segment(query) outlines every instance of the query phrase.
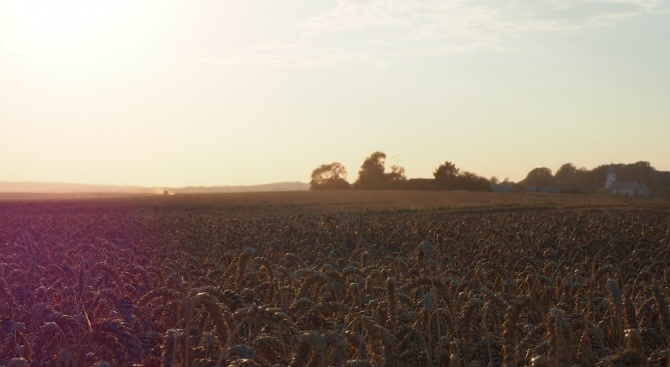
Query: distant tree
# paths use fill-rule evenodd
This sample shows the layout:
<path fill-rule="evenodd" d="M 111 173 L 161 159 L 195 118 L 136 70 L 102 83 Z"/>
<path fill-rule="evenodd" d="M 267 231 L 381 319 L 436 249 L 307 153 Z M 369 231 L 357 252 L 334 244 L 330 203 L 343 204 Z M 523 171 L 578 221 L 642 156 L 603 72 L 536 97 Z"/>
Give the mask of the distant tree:
<path fill-rule="evenodd" d="M 652 193 L 656 193 L 661 194 L 661 192 L 666 193 L 670 193 L 668 189 L 670 186 L 670 171 L 657 171 L 655 174 L 649 187 Z M 670 199 L 670 196 L 667 197 Z"/>
<path fill-rule="evenodd" d="M 392 189 L 402 189 L 406 188 L 407 180 L 405 173 L 405 168 L 395 165 L 393 165 L 390 172 L 386 174 L 388 182 L 387 183 L 388 187 Z"/>
<path fill-rule="evenodd" d="M 386 154 L 378 151 L 366 158 L 361 167 L 358 178 L 354 184 L 354 187 L 358 189 L 381 189 L 386 186 L 385 165 Z"/>
<path fill-rule="evenodd" d="M 649 162 L 645 161 L 639 161 L 631 165 L 628 165 L 633 176 L 635 181 L 648 185 L 652 182 L 653 177 L 657 171 L 655 169 Z"/>
<path fill-rule="evenodd" d="M 670 200 L 670 186 L 666 186 L 659 189 L 656 196 L 661 199 L 666 200 Z"/>
<path fill-rule="evenodd" d="M 440 165 L 433 173 L 435 179 L 435 183 L 438 188 L 443 189 L 449 189 L 451 190 L 456 189 L 458 176 L 459 176 L 459 170 L 454 163 L 447 161 L 445 163 Z"/>
<path fill-rule="evenodd" d="M 594 193 L 600 188 L 604 187 L 605 180 L 611 167 L 614 166 L 617 181 L 635 181 L 641 184 L 647 185 L 650 190 L 652 195 L 656 195 L 657 191 L 664 186 L 670 186 L 670 172 L 664 171 L 658 171 L 646 161 L 641 161 L 631 164 L 611 164 L 601 165 L 591 170 L 587 170 L 583 168 L 579 170 L 580 174 L 580 189 L 586 193 Z"/>
<path fill-rule="evenodd" d="M 459 175 L 458 180 L 458 189 L 472 191 L 491 191 L 491 186 L 490 181 L 483 177 L 471 172 L 465 171 Z"/>
<path fill-rule="evenodd" d="M 587 193 L 591 192 L 589 187 L 589 183 L 592 178 L 591 171 L 584 167 L 581 167 L 577 169 L 575 178 L 576 182 L 576 186 L 579 193 Z"/>
<path fill-rule="evenodd" d="M 651 166 L 649 162 L 644 161 L 640 161 L 632 164 L 616 164 L 615 169 L 617 177 L 617 181 L 636 181 L 648 185 L 651 183 L 653 177 L 656 170 Z"/>
<path fill-rule="evenodd" d="M 556 173 L 554 177 L 557 184 L 564 186 L 573 186 L 579 189 L 580 193 L 596 193 L 599 189 L 604 187 L 605 180 L 612 164 L 601 165 L 593 169 L 589 170 L 583 167 L 576 170 L 571 164 L 563 164 Z M 670 186 L 670 172 L 660 171 L 655 170 L 648 162 L 641 161 L 631 164 L 614 164 L 614 168 L 617 176 L 617 181 L 635 181 L 639 183 L 647 185 L 653 196 L 661 187 Z"/>
<path fill-rule="evenodd" d="M 576 183 L 578 170 L 572 163 L 565 163 L 557 170 L 554 176 L 557 184 L 562 185 L 572 185 Z"/>
<path fill-rule="evenodd" d="M 350 185 L 346 180 L 347 171 L 345 167 L 337 161 L 329 164 L 324 164 L 313 170 L 310 183 L 310 190 L 336 190 L 349 189 Z"/>
<path fill-rule="evenodd" d="M 358 189 L 391 189 L 404 188 L 406 181 L 405 172 L 404 168 L 395 165 L 391 167 L 391 172 L 385 173 L 385 164 L 386 154 L 382 152 L 378 151 L 366 158 L 361 167 L 358 178 L 353 186 Z"/>
<path fill-rule="evenodd" d="M 565 163 L 554 173 L 555 183 L 562 187 L 562 192 L 569 193 L 584 193 L 591 192 L 592 190 L 589 183 L 591 179 L 591 172 L 584 167 L 578 168 L 571 163 Z"/>
<path fill-rule="evenodd" d="M 491 191 L 490 187 L 491 183 L 485 178 L 474 173 L 466 171 L 462 171 L 453 163 L 445 160 L 445 163 L 440 165 L 434 172 L 435 184 L 439 189 L 446 190 L 457 190 L 480 191 Z"/>
<path fill-rule="evenodd" d="M 544 167 L 539 167 L 541 168 L 536 168 L 530 171 L 526 177 L 522 182 L 526 187 L 533 187 L 552 186 L 556 183 L 551 169 Z"/>
<path fill-rule="evenodd" d="M 498 177 L 496 176 L 491 176 L 488 181 L 492 185 L 496 185 L 500 183 L 500 181 Z"/>

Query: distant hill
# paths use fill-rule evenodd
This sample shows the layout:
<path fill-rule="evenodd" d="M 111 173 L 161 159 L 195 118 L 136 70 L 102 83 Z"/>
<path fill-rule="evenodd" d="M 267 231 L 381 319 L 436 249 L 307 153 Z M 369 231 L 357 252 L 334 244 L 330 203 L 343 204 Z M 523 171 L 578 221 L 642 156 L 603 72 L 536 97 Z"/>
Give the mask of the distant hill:
<path fill-rule="evenodd" d="M 6 182 L 0 181 L 0 193 L 104 193 L 127 194 L 161 194 L 166 190 L 173 194 L 198 193 L 223 193 L 246 192 L 289 191 L 304 191 L 309 190 L 309 184 L 298 182 L 286 182 L 256 185 L 232 186 L 209 186 L 176 188 L 164 187 L 152 187 L 130 186 L 77 184 L 75 183 L 55 183 L 33 182 Z"/>
<path fill-rule="evenodd" d="M 30 182 L 4 182 L 0 181 L 0 192 L 9 193 L 120 193 L 125 194 L 158 193 L 157 189 L 153 188 L 148 188 L 137 186 L 96 185 L 85 184 L 67 183 Z"/>
<path fill-rule="evenodd" d="M 184 193 L 222 193 L 245 192 L 259 192 L 282 191 L 305 191 L 309 190 L 310 186 L 309 184 L 298 182 L 283 182 L 281 183 L 276 183 L 244 186 L 216 186 L 212 187 L 208 186 L 188 187 L 178 188 L 167 188 L 165 189 L 177 194 Z"/>

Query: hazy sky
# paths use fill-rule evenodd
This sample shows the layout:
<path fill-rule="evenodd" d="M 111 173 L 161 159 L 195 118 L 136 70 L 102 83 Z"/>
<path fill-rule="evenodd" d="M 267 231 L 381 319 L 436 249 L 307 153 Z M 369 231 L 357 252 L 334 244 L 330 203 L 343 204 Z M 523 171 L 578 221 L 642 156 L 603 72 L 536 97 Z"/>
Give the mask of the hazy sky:
<path fill-rule="evenodd" d="M 352 183 L 364 159 L 378 149 L 388 154 L 387 166 L 398 162 L 410 177 L 432 177 L 433 169 L 446 160 L 481 175 L 521 180 L 532 168 L 546 166 L 554 170 L 567 161 L 590 169 L 600 164 L 648 161 L 657 169 L 670 170 L 670 1 L 642 0 L 418 0 L 146 1 L 0 0 L 0 181 L 40 181 L 163 186 L 252 184 L 285 181 L 309 181 L 311 171 L 320 164 L 338 161 L 347 167 Z"/>

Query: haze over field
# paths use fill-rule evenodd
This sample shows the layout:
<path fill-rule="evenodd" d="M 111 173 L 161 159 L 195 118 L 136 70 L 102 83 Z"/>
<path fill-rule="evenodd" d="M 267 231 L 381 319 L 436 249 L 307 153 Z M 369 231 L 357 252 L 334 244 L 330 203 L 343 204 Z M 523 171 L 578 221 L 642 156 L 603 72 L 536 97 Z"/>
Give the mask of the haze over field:
<path fill-rule="evenodd" d="M 275 182 L 309 181 L 310 172 L 322 163 L 342 162 L 352 182 L 365 157 L 378 150 L 387 153 L 389 162 L 405 167 L 407 177 L 428 177 L 445 159 L 479 175 L 522 180 L 533 167 L 557 168 L 567 162 L 591 168 L 604 163 L 647 161 L 660 170 L 670 170 L 670 46 L 670 2 L 654 0 L 396 1 L 391 0 L 287 1 L 46 1 L 0 0 L 0 181 L 66 182 L 163 187 L 245 185 Z"/>

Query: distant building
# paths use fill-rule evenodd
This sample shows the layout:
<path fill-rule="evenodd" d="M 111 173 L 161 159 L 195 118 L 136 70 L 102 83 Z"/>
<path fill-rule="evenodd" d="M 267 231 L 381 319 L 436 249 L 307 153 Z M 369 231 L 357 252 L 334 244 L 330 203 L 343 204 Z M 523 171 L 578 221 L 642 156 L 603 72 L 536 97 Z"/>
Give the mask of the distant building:
<path fill-rule="evenodd" d="M 530 186 L 525 189 L 529 192 L 544 193 L 561 193 L 563 192 L 561 187 L 555 186 L 540 186 L 536 187 L 534 186 Z"/>
<path fill-rule="evenodd" d="M 615 168 L 612 164 L 608 170 L 607 177 L 605 183 L 605 188 L 609 189 L 613 194 L 620 194 L 625 195 L 631 197 L 650 197 L 650 191 L 648 187 L 635 181 L 617 181 Z"/>
<path fill-rule="evenodd" d="M 491 184 L 490 187 L 492 192 L 502 193 L 505 192 L 511 192 L 515 191 L 515 189 L 514 185 L 506 183 L 501 183 L 499 184 Z"/>
<path fill-rule="evenodd" d="M 616 176 L 615 167 L 612 165 L 610 165 L 607 175 L 605 183 L 605 188 L 610 189 L 616 182 Z"/>
<path fill-rule="evenodd" d="M 410 190 L 436 190 L 437 188 L 435 184 L 435 180 L 431 178 L 412 178 L 407 181 L 407 188 Z"/>

